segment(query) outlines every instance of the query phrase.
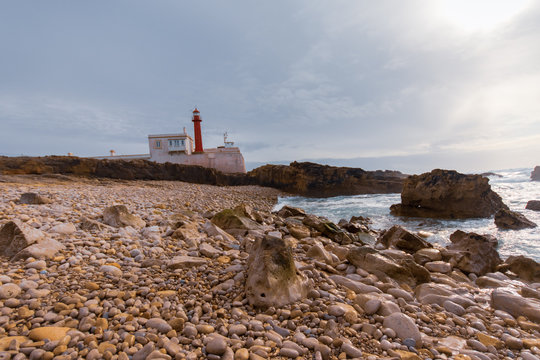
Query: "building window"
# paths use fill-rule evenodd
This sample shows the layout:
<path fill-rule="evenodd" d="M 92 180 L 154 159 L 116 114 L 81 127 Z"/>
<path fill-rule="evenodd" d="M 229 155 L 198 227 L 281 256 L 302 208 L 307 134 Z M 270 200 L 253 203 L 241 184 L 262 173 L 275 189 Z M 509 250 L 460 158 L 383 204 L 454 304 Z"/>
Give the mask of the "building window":
<path fill-rule="evenodd" d="M 154 147 L 159 149 L 160 147 L 161 149 L 161 142 L 160 140 L 156 140 L 155 142 L 155 146 Z"/>

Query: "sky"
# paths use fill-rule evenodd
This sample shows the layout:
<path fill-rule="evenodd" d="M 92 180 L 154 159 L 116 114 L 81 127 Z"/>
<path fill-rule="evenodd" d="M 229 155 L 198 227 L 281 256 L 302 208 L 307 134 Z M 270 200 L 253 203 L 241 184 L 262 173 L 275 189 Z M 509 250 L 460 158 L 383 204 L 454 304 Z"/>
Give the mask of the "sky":
<path fill-rule="evenodd" d="M 180 133 L 185 126 L 192 135 L 191 111 L 197 106 L 201 112 L 204 147 L 222 146 L 224 131 L 241 149 L 249 169 L 260 164 L 308 160 L 327 164 L 418 173 L 441 167 L 466 172 L 540 166 L 540 2 L 532 0 L 380 0 L 330 1 L 308 0 L 243 1 L 111 0 L 75 1 L 66 0 L 0 1 L 0 155 L 63 155 L 92 156 L 107 155 L 112 148 L 119 154 L 148 154 L 147 134 Z"/>

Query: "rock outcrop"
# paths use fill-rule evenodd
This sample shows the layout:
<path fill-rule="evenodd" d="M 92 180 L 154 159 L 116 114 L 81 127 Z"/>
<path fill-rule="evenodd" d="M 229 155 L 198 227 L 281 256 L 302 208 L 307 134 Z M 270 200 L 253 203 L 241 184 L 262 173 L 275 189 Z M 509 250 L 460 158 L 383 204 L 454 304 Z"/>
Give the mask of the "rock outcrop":
<path fill-rule="evenodd" d="M 135 228 L 143 228 L 146 224 L 144 220 L 137 216 L 130 213 L 125 205 L 115 205 L 109 207 L 104 210 L 103 215 L 103 220 L 106 224 L 114 227 L 118 227 L 131 226 Z"/>
<path fill-rule="evenodd" d="M 453 264 L 457 268 L 466 273 L 473 273 L 480 276 L 490 272 L 495 271 L 497 266 L 502 262 L 496 249 L 498 243 L 496 238 L 490 235 L 481 235 L 474 233 L 467 233 L 457 229 L 450 237 L 451 244 L 446 247 L 450 251 L 443 252 L 443 258 Z"/>
<path fill-rule="evenodd" d="M 466 175 L 450 170 L 444 170 L 437 169 L 426 174 L 409 176 L 405 181 L 401 195 L 401 203 L 390 206 L 392 214 L 400 216 L 406 216 L 440 218 L 464 218 L 489 217 L 501 209 L 507 209 L 500 196 L 490 189 L 489 179 L 478 175 Z"/>
<path fill-rule="evenodd" d="M 394 248 L 402 250 L 410 253 L 414 253 L 421 249 L 434 247 L 429 243 L 420 237 L 416 235 L 411 233 L 402 227 L 398 225 L 394 225 L 393 227 L 387 230 L 383 233 L 377 241 L 377 244 L 380 244 L 386 248 Z"/>
<path fill-rule="evenodd" d="M 314 197 L 326 197 L 342 195 L 370 194 L 375 193 L 400 193 L 405 175 L 396 171 L 367 171 L 358 168 L 336 167 L 306 162 L 294 162 L 289 165 L 266 165 L 250 171 L 247 176 L 253 180 L 256 185 L 273 187 L 291 193 Z"/>
<path fill-rule="evenodd" d="M 307 277 L 299 272 L 295 265 L 290 245 L 284 239 L 270 236 L 266 236 L 256 240 L 251 249 L 247 264 L 247 277 L 245 286 L 246 296 L 250 304 L 257 307 L 268 307 L 273 306 L 278 308 L 303 298 L 306 296 L 309 290 L 309 283 Z"/>
<path fill-rule="evenodd" d="M 532 172 L 531 173 L 531 180 L 534 181 L 540 181 L 540 166 L 536 166 Z"/>
<path fill-rule="evenodd" d="M 288 192 L 305 196 L 324 197 L 342 195 L 370 194 L 375 193 L 397 193 L 401 191 L 405 175 L 396 171 L 368 171 L 358 168 L 335 167 L 306 162 L 294 162 L 289 165 L 266 165 L 253 170 L 245 174 L 225 174 L 213 169 L 197 166 L 166 163 L 162 164 L 144 160 L 101 160 L 86 158 L 54 156 L 44 157 L 0 157 L 0 174 L 8 175 L 25 174 L 58 174 L 130 180 L 176 180 L 194 183 L 224 186 L 249 185 L 257 185 L 271 187 Z"/>
<path fill-rule="evenodd" d="M 511 256 L 506 259 L 505 262 L 498 267 L 498 270 L 503 272 L 510 271 L 517 275 L 521 279 L 531 282 L 540 282 L 540 264 L 534 260 L 530 258 L 521 255 L 519 256 Z"/>
<path fill-rule="evenodd" d="M 538 227 L 535 223 L 529 220 L 523 215 L 516 212 L 505 209 L 501 209 L 496 213 L 494 218 L 495 224 L 499 229 L 519 230 L 521 229 Z"/>
<path fill-rule="evenodd" d="M 526 209 L 536 211 L 540 211 L 540 200 L 529 200 L 526 205 Z"/>

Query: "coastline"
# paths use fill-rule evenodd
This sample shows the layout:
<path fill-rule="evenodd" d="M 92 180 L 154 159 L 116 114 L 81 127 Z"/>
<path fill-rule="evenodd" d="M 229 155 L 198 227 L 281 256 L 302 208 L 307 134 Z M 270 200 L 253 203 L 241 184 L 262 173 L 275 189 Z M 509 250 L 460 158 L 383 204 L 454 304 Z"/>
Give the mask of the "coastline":
<path fill-rule="evenodd" d="M 270 213 L 282 191 L 254 186 L 215 186 L 166 181 L 134 181 L 53 176 L 1 176 L 0 225 L 16 218 L 63 244 L 65 248 L 47 260 L 32 259 L 11 261 L 1 256 L 0 291 L 0 352 L 9 353 L 12 359 L 38 358 L 137 359 L 146 357 L 168 359 L 220 359 L 303 358 L 330 359 L 345 358 L 460 359 L 522 358 L 526 360 L 540 356 L 540 320 L 511 306 L 513 302 L 540 312 L 540 283 L 530 283 L 509 273 L 495 272 L 480 276 L 468 276 L 456 268 L 449 267 L 431 251 L 427 282 L 412 284 L 362 267 L 349 256 L 360 244 L 338 243 L 304 224 L 304 216 Z M 311 280 L 313 289 L 303 298 L 286 306 L 257 309 L 248 304 L 244 288 L 251 242 L 270 234 L 285 238 L 290 244 L 297 268 Z M 257 229 L 230 232 L 235 236 L 214 232 L 208 221 L 216 212 L 247 204 Z M 115 204 L 123 204 L 146 224 L 140 228 L 103 226 L 102 214 L 105 208 Z M 24 192 L 35 192 L 51 199 L 52 203 L 40 205 L 20 205 L 17 200 Z M 398 250 L 373 250 L 386 257 L 409 259 L 410 255 Z M 184 267 L 177 258 L 197 259 L 197 263 Z M 33 329 L 49 327 L 44 335 Z M 308 236 L 294 232 L 306 228 Z M 7 284 L 15 291 L 6 296 Z"/>

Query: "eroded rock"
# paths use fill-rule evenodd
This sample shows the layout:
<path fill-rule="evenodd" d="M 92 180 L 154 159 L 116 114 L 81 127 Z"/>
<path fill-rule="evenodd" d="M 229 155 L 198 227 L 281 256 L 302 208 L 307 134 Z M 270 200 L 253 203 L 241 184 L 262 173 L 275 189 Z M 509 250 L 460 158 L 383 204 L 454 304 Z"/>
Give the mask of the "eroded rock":
<path fill-rule="evenodd" d="M 497 241 L 492 235 L 481 235 L 474 233 L 467 233 L 457 229 L 450 237 L 451 244 L 446 247 L 450 251 L 445 254 L 450 257 L 449 261 L 457 268 L 466 273 L 474 273 L 477 275 L 483 275 L 489 272 L 495 271 L 496 267 L 502 262 L 496 249 Z"/>
<path fill-rule="evenodd" d="M 411 253 L 413 253 L 421 249 L 434 247 L 429 243 L 420 237 L 408 231 L 399 225 L 395 225 L 383 233 L 379 239 L 377 240 L 377 244 L 382 244 L 386 248 L 392 247 Z"/>
<path fill-rule="evenodd" d="M 496 213 L 494 218 L 496 226 L 501 229 L 519 230 L 521 229 L 538 227 L 535 223 L 529 220 L 523 215 L 519 213 L 505 209 L 501 209 Z"/>
<path fill-rule="evenodd" d="M 293 302 L 305 297 L 309 289 L 309 284 L 307 278 L 296 269 L 290 246 L 285 239 L 268 236 L 257 240 L 251 249 L 247 264 L 246 296 L 249 302 L 252 306 L 264 307 L 273 306 L 277 308 Z"/>
<path fill-rule="evenodd" d="M 145 221 L 139 217 L 130 213 L 125 205 L 116 205 L 108 207 L 104 210 L 103 215 L 103 219 L 105 223 L 111 226 L 116 227 L 120 227 L 131 226 L 135 228 L 141 228 L 146 225 Z"/>
<path fill-rule="evenodd" d="M 0 230 L 0 255 L 6 256 L 10 258 L 29 246 L 45 238 L 45 234 L 41 231 L 33 228 L 17 220 L 6 223 Z"/>

